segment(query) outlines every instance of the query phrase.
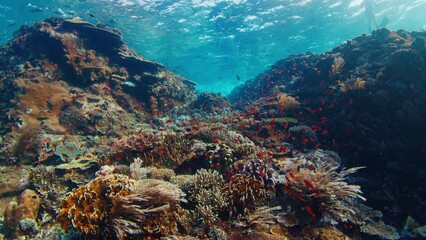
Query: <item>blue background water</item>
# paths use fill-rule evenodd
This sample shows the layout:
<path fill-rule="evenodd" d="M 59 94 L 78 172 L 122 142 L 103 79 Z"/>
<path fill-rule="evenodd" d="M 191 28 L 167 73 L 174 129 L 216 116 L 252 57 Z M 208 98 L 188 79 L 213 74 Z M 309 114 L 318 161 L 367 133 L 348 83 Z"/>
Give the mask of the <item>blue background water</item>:
<path fill-rule="evenodd" d="M 0 43 L 5 43 L 12 38 L 14 32 L 22 25 L 53 16 L 78 17 L 93 23 L 102 22 L 109 26 L 117 28 L 123 33 L 125 42 L 146 58 L 160 62 L 180 74 L 198 83 L 199 91 L 212 91 L 227 94 L 236 86 L 246 80 L 254 77 L 276 61 L 291 54 L 304 53 L 308 51 L 324 52 L 355 36 L 368 32 L 368 25 L 363 0 L 195 0 L 40 0 L 28 1 L 14 0 L 0 0 Z M 426 29 L 426 0 L 376 0 L 375 14 L 379 25 L 385 17 L 390 19 L 387 28 L 400 29 L 413 30 Z"/>

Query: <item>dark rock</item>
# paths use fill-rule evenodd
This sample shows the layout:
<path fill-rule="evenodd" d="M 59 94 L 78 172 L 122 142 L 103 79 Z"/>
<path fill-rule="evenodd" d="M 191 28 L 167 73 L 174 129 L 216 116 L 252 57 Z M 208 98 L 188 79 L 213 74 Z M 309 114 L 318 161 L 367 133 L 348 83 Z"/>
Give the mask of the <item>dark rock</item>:
<path fill-rule="evenodd" d="M 418 160 L 426 158 L 426 110 L 426 35 L 424 31 L 410 32 L 402 30 L 395 32 L 385 28 L 374 31 L 371 36 L 363 35 L 320 55 L 309 53 L 304 55 L 290 56 L 275 63 L 271 68 L 250 81 L 236 88 L 229 97 L 236 107 L 243 106 L 242 102 L 274 96 L 278 90 L 294 97 L 301 103 L 302 110 L 287 117 L 294 117 L 305 125 L 319 129 L 316 133 L 321 147 L 337 151 L 350 166 L 366 165 L 369 182 L 376 182 L 378 186 L 388 186 L 380 190 L 390 192 L 396 196 L 391 201 L 405 213 L 414 215 L 422 221 L 426 221 L 425 216 L 420 216 L 421 209 L 407 206 L 406 202 L 417 202 L 426 191 L 416 183 L 426 181 L 425 177 L 418 172 L 426 170 L 426 162 Z M 397 183 L 388 183 L 392 177 L 402 179 Z M 394 170 L 398 165 L 399 171 L 388 172 L 386 166 Z M 371 189 L 367 187 L 364 191 L 368 194 Z M 374 203 L 374 197 L 369 200 Z"/>

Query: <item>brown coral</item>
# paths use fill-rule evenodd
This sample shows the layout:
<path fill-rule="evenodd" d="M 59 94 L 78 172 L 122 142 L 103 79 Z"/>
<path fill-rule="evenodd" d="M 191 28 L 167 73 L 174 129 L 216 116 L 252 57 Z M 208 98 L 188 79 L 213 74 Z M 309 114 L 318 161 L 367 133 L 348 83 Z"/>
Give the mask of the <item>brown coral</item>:
<path fill-rule="evenodd" d="M 69 197 L 62 202 L 62 208 L 57 218 L 57 219 L 61 224 L 63 229 L 67 229 L 71 226 L 80 231 L 82 235 L 89 239 L 93 238 L 96 239 L 109 234 L 105 224 L 107 221 L 110 203 L 110 198 L 114 196 L 126 196 L 132 193 L 131 188 L 136 182 L 123 175 L 110 175 L 106 177 L 100 177 L 94 180 L 87 185 L 74 190 Z"/>
<path fill-rule="evenodd" d="M 146 131 L 121 139 L 113 150 L 114 153 L 112 158 L 115 159 L 119 158 L 124 160 L 131 161 L 135 158 L 138 157 L 142 158 L 144 162 L 144 166 L 168 167 L 175 168 L 185 161 L 190 159 L 195 155 L 192 148 L 192 141 L 185 139 L 183 135 L 178 133 L 174 133 L 169 131 Z"/>
<path fill-rule="evenodd" d="M 16 235 L 22 234 L 31 233 L 37 230 L 37 217 L 39 209 L 41 203 L 41 199 L 35 191 L 27 189 L 19 195 L 16 202 L 12 201 L 5 210 L 4 215 L 4 219 L 6 228 L 11 229 Z"/>
<path fill-rule="evenodd" d="M 209 171 L 202 169 L 197 172 L 188 186 L 191 200 L 195 205 L 195 210 L 194 212 L 198 219 L 200 219 L 204 224 L 209 225 L 217 220 L 219 211 L 227 205 L 225 196 L 222 191 L 222 187 L 224 183 L 223 177 L 216 171 Z"/>
<path fill-rule="evenodd" d="M 175 214 L 180 209 L 176 204 L 183 200 L 184 193 L 173 184 L 159 180 L 150 179 L 146 179 L 138 181 L 133 180 L 124 175 L 112 174 L 104 177 L 102 176 L 97 178 L 88 184 L 73 191 L 71 195 L 63 201 L 62 208 L 57 218 L 65 230 L 71 226 L 80 231 L 83 239 L 122 239 L 128 236 L 151 237 L 167 236 L 168 235 L 178 233 L 177 227 L 179 220 Z"/>

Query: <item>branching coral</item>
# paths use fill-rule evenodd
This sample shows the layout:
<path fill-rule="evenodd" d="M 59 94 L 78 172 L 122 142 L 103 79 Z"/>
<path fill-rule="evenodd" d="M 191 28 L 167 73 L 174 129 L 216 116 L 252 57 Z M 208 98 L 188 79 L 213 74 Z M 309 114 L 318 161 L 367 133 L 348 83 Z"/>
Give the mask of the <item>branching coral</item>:
<path fill-rule="evenodd" d="M 229 210 L 231 216 L 235 216 L 246 213 L 246 211 L 252 209 L 256 206 L 262 205 L 264 202 L 266 193 L 264 189 L 264 184 L 261 180 L 257 180 L 250 177 L 246 175 L 240 174 L 235 174 L 231 179 L 225 186 L 223 190 L 228 202 L 228 206 Z"/>
<path fill-rule="evenodd" d="M 216 171 L 208 171 L 204 169 L 200 169 L 195 175 L 192 181 L 189 186 L 190 199 L 195 205 L 195 214 L 201 219 L 204 224 L 208 225 L 212 223 L 217 219 L 219 211 L 227 205 L 226 201 L 225 196 L 222 191 L 224 181 L 221 175 Z"/>

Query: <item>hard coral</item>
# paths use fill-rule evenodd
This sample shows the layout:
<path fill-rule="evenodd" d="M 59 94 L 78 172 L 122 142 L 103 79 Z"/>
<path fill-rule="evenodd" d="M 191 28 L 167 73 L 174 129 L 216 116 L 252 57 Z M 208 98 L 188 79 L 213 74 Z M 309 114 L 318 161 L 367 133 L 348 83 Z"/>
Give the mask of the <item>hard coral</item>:
<path fill-rule="evenodd" d="M 192 148 L 192 141 L 184 138 L 183 134 L 171 132 L 171 131 L 162 132 L 158 131 L 144 131 L 122 139 L 117 144 L 113 151 L 113 158 L 119 158 L 130 161 L 137 157 L 144 159 L 144 166 L 159 166 L 175 168 L 185 161 L 191 159 L 194 155 Z"/>
<path fill-rule="evenodd" d="M 223 195 L 222 189 L 224 182 L 223 177 L 216 171 L 208 171 L 204 169 L 200 169 L 195 175 L 189 185 L 190 200 L 195 204 L 195 214 L 205 225 L 209 225 L 216 221 L 218 217 L 219 211 L 227 205 L 226 199 L 224 193 Z"/>
<path fill-rule="evenodd" d="M 38 228 L 37 223 L 37 217 L 39 209 L 41 203 L 41 199 L 35 191 L 27 189 L 19 195 L 16 202 L 12 201 L 5 210 L 4 214 L 5 228 L 12 230 L 12 235 L 32 234 L 36 232 Z"/>
<path fill-rule="evenodd" d="M 57 218 L 57 219 L 61 224 L 63 229 L 68 229 L 70 225 L 81 232 L 82 236 L 88 239 L 98 239 L 103 236 L 107 236 L 111 234 L 106 224 L 108 220 L 108 214 L 111 202 L 111 197 L 116 196 L 126 196 L 132 193 L 131 187 L 136 182 L 123 175 L 108 175 L 110 176 L 97 178 L 88 184 L 79 188 L 74 190 L 69 197 L 62 202 L 62 208 Z"/>
<path fill-rule="evenodd" d="M 88 184 L 73 191 L 71 195 L 63 201 L 60 213 L 57 218 L 65 230 L 72 226 L 79 231 L 84 239 L 123 239 L 129 236 L 150 238 L 170 235 L 178 233 L 177 227 L 178 221 L 176 214 L 179 208 L 176 204 L 180 201 L 184 201 L 183 196 L 183 192 L 173 184 L 158 180 L 146 179 L 139 181 L 133 180 L 124 175 L 114 174 L 104 176 L 100 176 Z"/>
<path fill-rule="evenodd" d="M 266 195 L 265 189 L 264 188 L 265 184 L 260 180 L 255 179 L 249 176 L 241 174 L 235 174 L 231 179 L 224 188 L 223 191 L 229 203 L 228 207 L 231 215 L 235 216 L 246 213 L 246 211 L 252 209 L 256 206 L 263 205 Z"/>

